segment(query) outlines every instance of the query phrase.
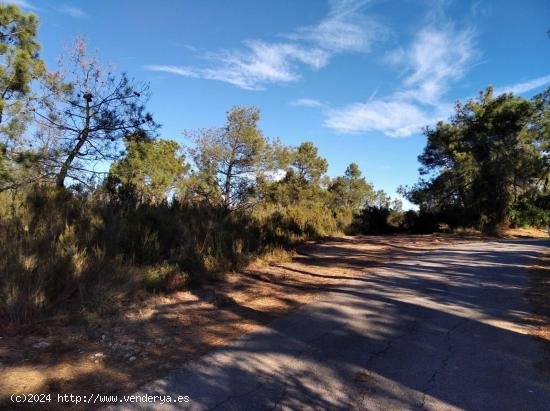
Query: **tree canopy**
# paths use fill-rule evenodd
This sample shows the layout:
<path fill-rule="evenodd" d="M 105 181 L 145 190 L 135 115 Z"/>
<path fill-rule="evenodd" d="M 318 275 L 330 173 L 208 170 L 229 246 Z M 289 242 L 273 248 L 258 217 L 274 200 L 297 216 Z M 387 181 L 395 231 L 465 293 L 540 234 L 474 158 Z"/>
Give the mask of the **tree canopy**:
<path fill-rule="evenodd" d="M 185 162 L 185 158 L 180 152 L 181 148 L 178 143 L 172 140 L 155 140 L 139 138 L 130 135 L 126 140 L 126 153 L 124 157 L 111 165 L 107 184 L 110 190 L 121 195 L 132 195 L 139 203 L 157 204 L 165 200 L 169 194 L 175 190 L 179 183 L 183 181 L 189 169 L 189 165 Z"/>
<path fill-rule="evenodd" d="M 435 128 L 426 128 L 427 145 L 419 157 L 422 167 L 420 171 L 423 178 L 413 189 L 404 190 L 409 199 L 425 210 L 445 213 L 453 224 L 479 226 L 491 232 L 522 217 L 519 209 L 527 201 L 533 208 L 541 198 L 548 195 L 549 163 L 548 138 L 548 92 L 530 100 L 507 93 L 495 97 L 491 87 L 465 104 L 457 103 L 454 116 L 447 122 L 439 122 Z M 531 218 L 545 219 L 545 209 L 531 209 Z"/>
<path fill-rule="evenodd" d="M 47 74 L 42 82 L 44 90 L 36 110 L 35 115 L 39 130 L 49 149 L 47 158 L 48 166 L 55 171 L 57 187 L 63 187 L 67 177 L 85 184 L 96 175 L 95 166 L 98 162 L 116 160 L 119 156 L 121 143 L 124 137 L 140 130 L 152 132 L 157 128 L 151 115 L 145 111 L 145 103 L 149 96 L 148 85 L 134 82 L 124 74 L 118 76 L 109 70 L 105 70 L 94 56 L 88 56 L 85 42 L 78 38 L 71 53 L 65 57 L 65 67 Z"/>
<path fill-rule="evenodd" d="M 23 181 L 31 181 L 35 178 L 29 178 L 27 169 L 33 157 L 24 147 L 23 134 L 31 121 L 32 83 L 43 75 L 45 71 L 44 62 L 39 58 L 40 45 L 36 40 L 38 25 L 38 19 L 33 13 L 24 13 L 16 6 L 0 4 L 0 152 L 0 192 L 7 189 L 16 187 Z"/>
<path fill-rule="evenodd" d="M 258 127 L 260 116 L 259 110 L 254 107 L 234 107 L 227 114 L 226 124 L 220 128 L 204 129 L 195 134 L 188 133 L 195 146 L 189 150 L 196 166 L 196 171 L 194 175 L 196 193 L 212 204 L 221 204 L 227 211 L 245 208 L 250 205 L 250 195 L 252 194 L 256 178 L 269 167 L 269 146 L 268 142 Z"/>
<path fill-rule="evenodd" d="M 6 121 L 17 119 L 19 114 L 23 113 L 25 108 L 24 99 L 31 91 L 31 81 L 37 79 L 44 73 L 45 67 L 43 62 L 39 57 L 40 45 L 36 40 L 38 25 L 38 19 L 33 13 L 25 13 L 15 6 L 0 4 L 0 59 L 2 63 L 0 67 L 0 121 L 6 133 Z"/>
<path fill-rule="evenodd" d="M 366 181 L 356 163 L 351 163 L 345 171 L 344 176 L 339 176 L 334 179 L 329 186 L 329 190 L 333 196 L 333 207 L 345 207 L 350 209 L 354 212 L 358 212 L 368 203 L 373 201 L 375 195 L 373 186 Z"/>

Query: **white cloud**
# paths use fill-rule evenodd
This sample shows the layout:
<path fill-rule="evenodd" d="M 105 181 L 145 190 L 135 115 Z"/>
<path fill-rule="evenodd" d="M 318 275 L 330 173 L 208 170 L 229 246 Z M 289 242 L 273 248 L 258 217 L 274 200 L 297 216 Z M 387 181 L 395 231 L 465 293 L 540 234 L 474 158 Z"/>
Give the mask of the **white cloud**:
<path fill-rule="evenodd" d="M 405 137 L 416 133 L 426 126 L 448 118 L 453 112 L 453 103 L 438 100 L 436 104 L 430 105 L 423 105 L 414 99 L 414 89 L 406 92 L 399 92 L 387 98 L 361 103 L 354 103 L 339 109 L 331 109 L 326 112 L 325 126 L 342 133 L 355 134 L 373 131 L 379 131 L 391 137 Z M 524 82 L 497 88 L 493 91 L 495 95 L 506 93 L 521 94 L 541 87 L 550 84 L 550 75 L 537 78 Z"/>
<path fill-rule="evenodd" d="M 355 103 L 339 108 L 327 110 L 324 125 L 329 128 L 342 133 L 363 133 L 373 131 L 378 131 L 392 137 L 404 137 L 417 133 L 425 126 L 446 118 L 452 113 L 452 105 L 444 100 L 444 95 L 452 83 L 461 79 L 478 53 L 475 48 L 473 31 L 467 29 L 459 31 L 446 27 L 438 29 L 432 26 L 420 31 L 408 49 L 399 49 L 387 54 L 386 59 L 390 64 L 404 69 L 404 77 L 397 91 L 384 98 L 377 98 L 372 94 L 368 101 Z"/>
<path fill-rule="evenodd" d="M 505 93 L 522 94 L 546 85 L 550 83 L 550 75 L 547 75 L 533 79 L 528 81 L 502 87 L 494 89 L 494 94 L 497 95 Z"/>
<path fill-rule="evenodd" d="M 183 67 L 167 65 L 150 65 L 145 68 L 150 71 L 163 72 L 179 75 L 191 77 L 196 76 L 192 69 L 187 68 Z"/>
<path fill-rule="evenodd" d="M 316 26 L 300 28 L 293 33 L 282 36 L 286 39 L 281 42 L 269 42 L 261 40 L 250 40 L 243 42 L 244 49 L 233 49 L 207 55 L 203 66 L 184 67 L 152 65 L 149 69 L 162 67 L 163 71 L 185 76 L 226 82 L 246 90 L 260 90 L 273 83 L 286 83 L 298 81 L 302 78 L 301 70 L 305 67 L 317 70 L 327 65 L 335 53 L 347 51 L 368 51 L 377 33 L 383 32 L 381 26 L 361 16 L 360 10 L 367 2 L 363 0 L 333 0 L 329 15 Z"/>
<path fill-rule="evenodd" d="M 453 104 L 444 97 L 451 85 L 462 78 L 480 54 L 475 47 L 475 35 L 471 29 L 456 30 L 448 26 L 440 29 L 429 27 L 420 31 L 409 48 L 405 50 L 401 48 L 387 54 L 386 59 L 390 64 L 404 69 L 403 79 L 397 91 L 387 97 L 375 99 L 372 94 L 367 102 L 353 103 L 340 108 L 326 110 L 324 126 L 339 132 L 352 134 L 378 131 L 392 137 L 405 137 L 419 132 L 424 127 L 446 119 L 453 113 Z M 527 81 L 495 89 L 495 94 L 509 93 L 522 94 L 550 83 L 550 74 Z"/>
<path fill-rule="evenodd" d="M 403 95 L 426 104 L 435 104 L 447 90 L 450 83 L 463 77 L 474 57 L 478 55 L 473 43 L 474 37 L 473 31 L 468 29 L 462 30 L 455 30 L 451 28 L 438 29 L 431 27 L 419 31 L 411 47 L 407 50 L 399 49 L 389 54 L 388 59 L 391 63 L 405 68 L 407 75 L 403 82 L 405 90 Z"/>
<path fill-rule="evenodd" d="M 58 7 L 58 11 L 64 14 L 66 14 L 74 18 L 78 18 L 80 19 L 89 17 L 88 14 L 81 9 L 73 6 L 66 5 L 59 8 Z"/>
<path fill-rule="evenodd" d="M 288 38 L 310 42 L 317 46 L 328 50 L 334 53 L 339 52 L 353 51 L 358 52 L 365 52 L 369 51 L 374 41 L 381 38 L 385 37 L 387 31 L 383 26 L 372 19 L 366 17 L 361 14 L 361 10 L 369 2 L 365 0 L 342 0 L 340 1 L 333 1 L 331 9 L 327 17 L 318 24 L 314 26 L 303 27 L 298 29 L 293 33 L 287 36 Z"/>
<path fill-rule="evenodd" d="M 6 1 L 0 1 L 0 3 L 5 4 L 11 5 L 15 5 L 22 8 L 32 10 L 36 10 L 36 7 L 32 5 L 32 4 L 25 0 L 8 0 Z"/>
<path fill-rule="evenodd" d="M 365 103 L 354 103 L 340 109 L 333 109 L 329 110 L 324 125 L 329 128 L 344 133 L 354 134 L 372 131 L 380 131 L 389 136 L 394 137 L 400 137 L 407 136 L 421 129 L 429 120 L 425 113 L 420 108 L 413 104 L 404 101 L 392 100 L 385 101 L 381 100 L 378 100 Z"/>
<path fill-rule="evenodd" d="M 66 14 L 74 18 L 87 18 L 90 16 L 85 12 L 79 8 L 68 5 L 65 5 L 60 7 L 55 8 L 55 10 L 61 13 Z M 35 11 L 39 9 L 29 2 L 25 0 L 0 0 L 0 4 L 10 4 L 15 5 L 21 8 Z"/>
<path fill-rule="evenodd" d="M 204 78 L 225 81 L 246 89 L 261 89 L 267 83 L 281 82 L 282 83 L 295 81 L 302 78 L 297 69 L 298 64 L 306 65 L 313 69 L 318 69 L 327 64 L 327 56 L 325 52 L 319 49 L 307 49 L 290 43 L 268 43 L 261 41 L 249 41 L 245 43 L 248 48 L 246 52 L 233 51 L 224 53 L 213 58 L 217 64 L 202 71 Z"/>
<path fill-rule="evenodd" d="M 324 107 L 327 105 L 317 100 L 308 98 L 301 98 L 296 100 L 289 103 L 290 105 L 295 106 L 306 107 L 315 108 L 320 107 Z"/>
<path fill-rule="evenodd" d="M 248 90 L 256 90 L 263 89 L 268 83 L 285 83 L 299 80 L 301 76 L 298 71 L 298 65 L 305 65 L 317 70 L 327 64 L 327 53 L 320 49 L 307 49 L 291 43 L 268 43 L 261 41 L 246 41 L 247 51 L 227 51 L 222 53 L 209 55 L 209 60 L 213 63 L 208 67 L 185 67 L 156 65 L 146 66 L 149 70 L 167 72 L 184 76 L 214 80 L 223 81 Z"/>

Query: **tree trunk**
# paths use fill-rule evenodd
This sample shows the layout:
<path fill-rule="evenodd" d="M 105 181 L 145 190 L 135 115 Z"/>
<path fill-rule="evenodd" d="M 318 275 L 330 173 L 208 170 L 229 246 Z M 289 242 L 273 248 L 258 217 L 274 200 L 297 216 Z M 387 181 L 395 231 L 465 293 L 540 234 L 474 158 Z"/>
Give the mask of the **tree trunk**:
<path fill-rule="evenodd" d="M 72 149 L 67 157 L 63 163 L 59 173 L 56 179 L 56 186 L 59 188 L 63 188 L 65 179 L 72 163 L 82 147 L 88 138 L 89 134 L 90 118 L 90 107 L 91 97 L 86 98 L 85 119 L 85 126 L 78 138 L 76 146 Z"/>
<path fill-rule="evenodd" d="M 64 181 L 67 176 L 69 170 L 72 163 L 86 140 L 88 132 L 83 134 L 78 143 L 63 163 L 59 173 L 56 180 L 56 187 L 60 188 L 64 187 Z"/>
<path fill-rule="evenodd" d="M 233 159 L 232 159 L 229 164 L 227 171 L 226 178 L 224 186 L 224 207 L 228 212 L 231 207 L 231 182 L 233 175 L 232 176 L 233 168 Z"/>

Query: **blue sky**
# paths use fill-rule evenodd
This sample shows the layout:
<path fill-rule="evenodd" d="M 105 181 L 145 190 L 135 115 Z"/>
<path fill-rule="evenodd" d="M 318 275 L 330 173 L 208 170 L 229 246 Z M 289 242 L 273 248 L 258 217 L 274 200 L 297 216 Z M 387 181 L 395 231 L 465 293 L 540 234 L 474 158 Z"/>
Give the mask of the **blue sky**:
<path fill-rule="evenodd" d="M 397 185 L 414 183 L 418 178 L 418 156 L 426 143 L 420 128 L 448 117 L 456 100 L 470 98 L 491 83 L 498 91 L 512 91 L 529 97 L 550 85 L 550 4 L 547 0 L 515 1 L 475 1 L 289 0 L 147 1 L 133 0 L 59 1 L 18 0 L 12 2 L 38 14 L 41 21 L 39 39 L 43 46 L 42 55 L 50 68 L 55 68 L 55 60 L 76 36 L 84 36 L 91 49 L 97 49 L 101 59 L 137 79 L 150 82 L 152 94 L 149 109 L 162 125 L 161 136 L 185 143 L 182 130 L 223 125 L 225 112 L 233 105 L 257 105 L 262 111 L 261 126 L 267 136 L 278 137 L 286 144 L 296 145 L 305 140 L 313 141 L 330 164 L 329 176 L 341 175 L 349 162 L 357 162 L 370 182 L 394 195 Z"/>

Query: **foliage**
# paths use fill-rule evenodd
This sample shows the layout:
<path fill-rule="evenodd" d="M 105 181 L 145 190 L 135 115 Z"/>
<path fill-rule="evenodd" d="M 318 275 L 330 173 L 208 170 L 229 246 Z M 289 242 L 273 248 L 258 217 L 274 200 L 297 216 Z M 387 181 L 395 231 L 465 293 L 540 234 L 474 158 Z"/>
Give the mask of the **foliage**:
<path fill-rule="evenodd" d="M 318 151 L 314 144 L 310 142 L 305 142 L 296 148 L 287 148 L 286 153 L 284 177 L 278 180 L 270 179 L 266 179 L 262 180 L 259 188 L 261 197 L 267 202 L 288 206 L 299 204 L 305 202 L 326 202 L 327 192 L 320 186 L 323 183 L 322 178 L 327 169 L 328 165 L 326 160 L 318 155 Z"/>
<path fill-rule="evenodd" d="M 170 193 L 173 193 L 176 188 L 183 180 L 189 170 L 189 165 L 185 163 L 185 157 L 179 153 L 180 149 L 179 144 L 171 140 L 151 140 L 147 138 L 137 138 L 131 134 L 126 140 L 126 153 L 124 157 L 111 165 L 109 175 L 106 183 L 108 190 L 121 200 L 126 201 L 134 199 L 140 203 L 158 204 L 164 201 Z"/>
<path fill-rule="evenodd" d="M 322 175 L 326 173 L 328 167 L 328 163 L 325 159 L 318 156 L 318 150 L 312 142 L 303 142 L 292 154 L 291 165 L 295 171 L 299 180 L 304 183 L 309 183 L 314 184 L 319 182 Z"/>
<path fill-rule="evenodd" d="M 80 41 L 58 71 L 46 73 L 38 54 L 36 17 L 20 12 L 16 7 L 0 5 L 0 55 L 4 59 L 0 74 L 0 138 L 0 321 L 19 324 L 64 310 L 77 315 L 84 310 L 99 310 L 121 300 L 134 298 L 138 292 L 171 292 L 216 278 L 264 254 L 267 259 L 288 258 L 288 251 L 298 242 L 342 232 L 376 234 L 401 231 L 428 233 L 439 229 L 475 225 L 491 229 L 503 223 L 541 225 L 550 219 L 549 162 L 550 90 L 529 101 L 509 94 L 494 97 L 490 88 L 477 99 L 458 105 L 451 121 L 426 129 L 427 145 L 421 157 L 423 179 L 414 187 L 400 190 L 421 209 L 403 212 L 401 203 L 368 182 L 354 162 L 347 167 L 343 176 L 327 177 L 328 164 L 311 141 L 291 148 L 265 136 L 259 127 L 260 113 L 256 107 L 233 107 L 227 114 L 225 126 L 185 133 L 192 139 L 189 147 L 182 147 L 175 141 L 156 137 L 158 126 L 145 109 L 149 87 L 103 68 Z M 39 77 L 43 88 L 34 90 L 31 83 Z"/>
<path fill-rule="evenodd" d="M 329 186 L 328 189 L 332 196 L 331 209 L 337 209 L 345 208 L 357 213 L 367 203 L 374 201 L 375 195 L 374 188 L 364 178 L 357 164 L 351 163 L 346 170 L 344 176 L 339 176 L 334 179 Z"/>
<path fill-rule="evenodd" d="M 67 67 L 45 75 L 43 81 L 43 93 L 35 112 L 36 120 L 43 146 L 49 147 L 45 159 L 47 166 L 56 172 L 56 186 L 63 187 L 67 177 L 86 185 L 96 174 L 94 167 L 98 162 L 118 159 L 120 145 L 123 137 L 140 130 L 153 130 L 157 127 L 150 114 L 145 112 L 144 104 L 149 97 L 148 85 L 135 83 L 124 74 L 117 76 L 110 71 L 103 68 L 95 57 L 88 56 L 85 43 L 81 40 L 77 40 L 73 51 L 68 57 Z"/>
<path fill-rule="evenodd" d="M 23 134 L 28 125 L 30 118 L 30 110 L 33 99 L 32 90 L 32 83 L 44 73 L 44 63 L 39 57 L 40 46 L 36 40 L 38 21 L 37 17 L 33 14 L 24 13 L 16 7 L 11 5 L 0 4 L 0 152 L 0 191 L 16 187 L 26 181 L 35 181 L 35 176 L 27 170 L 32 163 L 33 157 L 22 148 L 25 142 Z"/>
<path fill-rule="evenodd" d="M 226 125 L 222 128 L 204 129 L 195 134 L 189 134 L 195 145 L 190 151 L 197 168 L 194 178 L 193 190 L 195 194 L 211 205 L 220 205 L 227 211 L 245 208 L 249 207 L 254 185 L 255 177 L 266 171 L 268 164 L 268 143 L 258 127 L 258 122 L 260 118 L 259 110 L 253 107 L 235 107 L 228 112 Z"/>
<path fill-rule="evenodd" d="M 538 197 L 546 195 L 549 189 L 548 122 L 548 92 L 530 101 L 510 94 L 494 95 L 491 87 L 477 98 L 464 104 L 457 103 L 455 114 L 448 123 L 441 122 L 433 129 L 427 128 L 425 132 L 428 142 L 419 160 L 422 165 L 421 174 L 427 177 L 410 189 L 403 189 L 404 194 L 414 203 L 418 204 L 422 210 L 439 213 L 454 226 L 478 226 L 490 233 L 503 226 L 522 221 L 520 204 L 525 201 L 534 206 Z"/>
<path fill-rule="evenodd" d="M 189 280 L 187 273 L 181 271 L 177 265 L 164 263 L 160 265 L 152 267 L 146 271 L 143 281 L 145 289 L 149 291 L 175 291 L 184 288 L 187 284 Z"/>
<path fill-rule="evenodd" d="M 382 234 L 387 233 L 391 230 L 388 222 L 388 218 L 390 215 L 390 209 L 385 207 L 373 206 L 369 206 L 362 210 L 360 215 L 357 216 L 358 224 L 360 232 L 367 234 Z"/>
<path fill-rule="evenodd" d="M 17 115 L 22 114 L 27 104 L 26 97 L 31 93 L 31 82 L 41 76 L 44 71 L 44 64 L 39 57 L 40 46 L 36 40 L 38 24 L 38 18 L 33 14 L 24 13 L 17 7 L 12 5 L 0 4 L 0 58 L 2 62 L 0 69 L 0 123 L 2 127 L 2 132 L 13 136 L 13 131 L 19 129 L 21 125 L 16 124 L 20 119 Z"/>

